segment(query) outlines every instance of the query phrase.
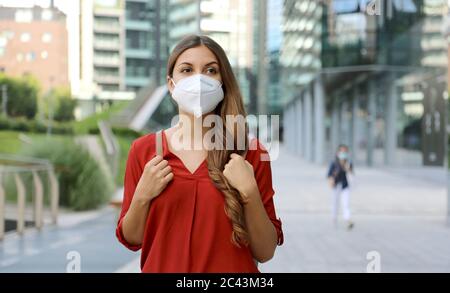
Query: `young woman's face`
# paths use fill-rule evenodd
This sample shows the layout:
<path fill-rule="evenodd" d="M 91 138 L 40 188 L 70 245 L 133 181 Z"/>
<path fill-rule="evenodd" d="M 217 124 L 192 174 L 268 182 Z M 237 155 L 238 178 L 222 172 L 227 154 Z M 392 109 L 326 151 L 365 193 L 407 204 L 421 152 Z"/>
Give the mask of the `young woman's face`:
<path fill-rule="evenodd" d="M 177 83 L 181 79 L 189 77 L 196 74 L 203 74 L 222 82 L 219 65 L 219 63 L 213 52 L 208 49 L 207 47 L 202 45 L 198 47 L 188 49 L 181 54 L 178 58 L 176 62 L 174 67 L 172 79 Z M 173 81 L 172 83 L 169 76 L 168 78 L 168 87 L 170 92 L 172 93 L 174 86 Z"/>
<path fill-rule="evenodd" d="M 336 154 L 339 159 L 342 160 L 347 160 L 348 158 L 348 154 L 349 156 L 348 152 L 349 152 L 348 148 L 344 147 L 340 147 L 337 152 Z"/>

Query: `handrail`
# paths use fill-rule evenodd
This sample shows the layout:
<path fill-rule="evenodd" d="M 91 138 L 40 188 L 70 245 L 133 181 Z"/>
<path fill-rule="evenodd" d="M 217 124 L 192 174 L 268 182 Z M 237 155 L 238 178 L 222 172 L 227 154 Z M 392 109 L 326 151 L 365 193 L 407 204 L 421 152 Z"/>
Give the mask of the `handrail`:
<path fill-rule="evenodd" d="M 5 212 L 6 190 L 4 186 L 4 180 L 7 174 L 13 177 L 16 188 L 17 196 L 17 216 L 16 214 L 17 225 L 16 232 L 22 235 L 25 229 L 25 218 L 26 196 L 27 192 L 32 194 L 33 202 L 33 218 L 36 228 L 40 230 L 43 226 L 44 204 L 44 187 L 43 182 L 39 173 L 47 172 L 48 184 L 49 187 L 47 191 L 50 201 L 51 219 L 53 224 L 57 223 L 59 199 L 59 188 L 58 183 L 53 166 L 49 161 L 41 159 L 24 157 L 6 154 L 0 154 L 0 240 L 4 239 L 5 231 Z M 23 173 L 28 173 L 32 175 L 32 186 L 28 191 L 22 179 Z"/>
<path fill-rule="evenodd" d="M 101 120 L 98 124 L 101 136 L 102 139 L 105 145 L 107 155 L 109 159 L 108 162 L 112 171 L 113 178 L 116 177 L 119 170 L 119 160 L 120 146 L 113 132 L 109 123 L 105 121 Z"/>

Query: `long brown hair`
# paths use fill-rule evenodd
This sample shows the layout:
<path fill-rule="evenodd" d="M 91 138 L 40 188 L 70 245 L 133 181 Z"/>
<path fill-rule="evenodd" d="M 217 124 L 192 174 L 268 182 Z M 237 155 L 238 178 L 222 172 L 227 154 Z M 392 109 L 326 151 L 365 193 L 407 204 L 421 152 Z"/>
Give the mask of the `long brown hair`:
<path fill-rule="evenodd" d="M 209 175 L 216 187 L 224 193 L 225 205 L 225 212 L 232 224 L 232 232 L 231 239 L 232 243 L 239 247 L 241 244 L 248 245 L 248 233 L 246 227 L 243 206 L 243 200 L 239 192 L 229 184 L 227 180 L 222 173 L 225 165 L 229 160 L 232 153 L 242 155 L 248 150 L 248 127 L 245 122 L 240 124 L 234 125 L 232 150 L 223 138 L 227 137 L 226 116 L 229 115 L 241 115 L 246 118 L 246 114 L 241 93 L 236 79 L 226 54 L 220 45 L 210 38 L 202 35 L 190 35 L 181 40 L 173 50 L 168 60 L 167 69 L 167 75 L 172 77 L 175 64 L 180 55 L 188 49 L 201 46 L 205 46 L 217 57 L 219 64 L 220 72 L 222 79 L 224 94 L 224 98 L 218 105 L 215 110 L 215 114 L 221 117 L 223 126 L 222 137 L 214 137 L 220 140 L 224 148 L 209 150 L 207 156 L 207 160 Z M 245 149 L 238 149 L 237 140 L 237 134 L 242 133 L 242 130 L 245 135 Z"/>

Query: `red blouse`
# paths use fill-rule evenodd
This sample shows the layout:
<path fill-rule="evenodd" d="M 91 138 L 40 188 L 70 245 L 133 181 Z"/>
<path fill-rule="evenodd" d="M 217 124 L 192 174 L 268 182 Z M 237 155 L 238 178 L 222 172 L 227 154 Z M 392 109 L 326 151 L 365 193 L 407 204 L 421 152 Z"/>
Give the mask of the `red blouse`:
<path fill-rule="evenodd" d="M 174 177 L 161 194 L 151 202 L 142 245 L 133 246 L 126 242 L 122 232 L 122 220 L 128 209 L 145 164 L 156 155 L 156 133 L 149 134 L 138 139 L 133 142 L 129 154 L 125 173 L 123 205 L 116 230 L 116 236 L 121 243 L 131 250 L 136 251 L 142 248 L 141 261 L 141 272 L 259 272 L 253 259 L 250 247 L 243 246 L 239 248 L 232 244 L 231 239 L 232 226 L 224 210 L 224 196 L 214 185 L 209 176 L 206 160 L 192 173 L 186 168 L 181 159 L 171 152 L 168 147 L 166 135 L 163 130 L 163 155 L 171 167 Z M 272 185 L 270 161 L 260 160 L 262 154 L 268 153 L 259 142 L 255 139 L 251 142 L 258 145 L 256 150 L 249 150 L 245 159 L 252 164 L 263 203 L 269 217 L 277 230 L 279 246 L 283 243 L 283 234 L 280 220 L 276 216 L 273 200 L 274 191 Z"/>

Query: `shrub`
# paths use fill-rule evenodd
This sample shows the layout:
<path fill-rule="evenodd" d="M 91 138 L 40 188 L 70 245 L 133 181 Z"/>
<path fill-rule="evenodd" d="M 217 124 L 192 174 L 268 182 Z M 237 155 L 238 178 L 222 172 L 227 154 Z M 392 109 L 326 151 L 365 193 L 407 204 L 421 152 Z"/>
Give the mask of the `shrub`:
<path fill-rule="evenodd" d="M 46 102 L 48 103 L 48 100 L 52 100 L 55 105 L 54 120 L 61 122 L 71 121 L 75 119 L 74 112 L 75 108 L 77 105 L 77 101 L 71 95 L 70 89 L 63 87 L 59 87 L 61 88 L 56 88 L 52 90 Z M 48 108 L 48 105 L 45 106 Z"/>
<path fill-rule="evenodd" d="M 10 118 L 8 119 L 1 115 L 0 116 L 0 130 L 12 130 L 25 132 L 40 133 L 46 133 L 48 125 L 42 121 L 34 120 L 28 120 L 22 117 L 16 118 Z M 73 125 L 70 123 L 64 123 L 52 122 L 52 133 L 57 134 L 70 135 L 74 133 Z"/>
<path fill-rule="evenodd" d="M 26 76 L 18 78 L 14 77 L 10 77 L 0 73 L 0 84 L 7 86 L 8 101 L 7 105 L 7 109 L 8 115 L 15 117 L 25 117 L 31 119 L 35 117 L 38 108 L 37 103 L 37 99 L 39 92 L 39 83 L 34 77 L 30 76 Z"/>
<path fill-rule="evenodd" d="M 128 137 L 137 138 L 143 135 L 142 133 L 129 128 L 122 127 L 118 127 L 114 126 L 112 129 L 113 133 L 118 136 Z"/>
<path fill-rule="evenodd" d="M 99 165 L 91 156 L 89 152 L 82 147 L 70 141 L 54 140 L 50 141 L 44 141 L 33 145 L 24 151 L 27 156 L 45 159 L 49 160 L 54 166 L 59 183 L 60 193 L 60 205 L 76 210 L 83 210 L 94 209 L 105 203 L 109 199 L 113 192 L 114 184 L 105 173 Z"/>

